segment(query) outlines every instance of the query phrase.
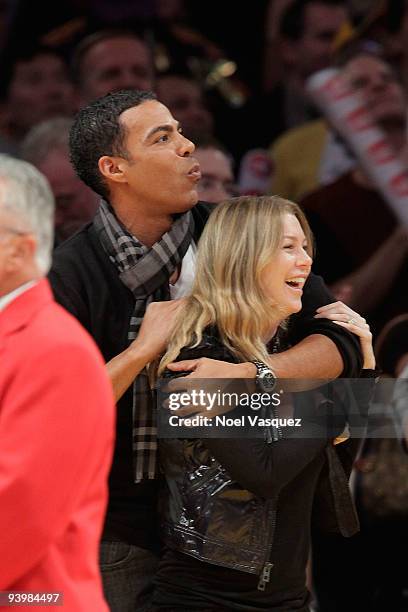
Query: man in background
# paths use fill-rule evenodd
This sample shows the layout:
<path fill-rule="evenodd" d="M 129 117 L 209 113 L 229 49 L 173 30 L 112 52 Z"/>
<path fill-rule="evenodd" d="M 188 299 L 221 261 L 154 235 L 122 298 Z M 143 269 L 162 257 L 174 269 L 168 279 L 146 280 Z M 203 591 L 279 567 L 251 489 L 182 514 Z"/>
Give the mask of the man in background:
<path fill-rule="evenodd" d="M 72 63 L 72 75 L 78 89 L 79 103 L 81 107 L 108 93 L 125 89 L 153 89 L 153 63 L 150 50 L 142 39 L 131 31 L 116 29 L 106 29 L 90 34 L 81 41 L 75 51 Z"/>
<path fill-rule="evenodd" d="M 58 116 L 71 117 L 75 111 L 75 101 L 74 88 L 68 73 L 68 67 L 63 57 L 54 49 L 43 46 L 30 46 L 18 48 L 11 59 L 7 58 L 1 67 L 2 77 L 0 84 L 0 108 L 1 112 L 0 123 L 0 151 L 18 155 L 21 142 L 31 127 L 42 121 Z"/>
<path fill-rule="evenodd" d="M 233 162 L 232 156 L 222 147 L 215 138 L 210 136 L 200 138 L 194 142 L 196 143 L 195 156 L 200 165 L 201 173 L 201 178 L 197 186 L 198 196 L 200 200 L 216 204 L 238 194 L 234 181 Z"/>
<path fill-rule="evenodd" d="M 26 136 L 21 145 L 21 158 L 31 163 L 47 178 L 55 199 L 55 244 L 57 245 L 67 239 L 87 223 L 91 221 L 97 209 L 98 203 L 97 195 L 78 178 L 69 160 L 69 132 L 73 122 L 70 118 L 58 117 L 40 123 L 33 127 Z"/>

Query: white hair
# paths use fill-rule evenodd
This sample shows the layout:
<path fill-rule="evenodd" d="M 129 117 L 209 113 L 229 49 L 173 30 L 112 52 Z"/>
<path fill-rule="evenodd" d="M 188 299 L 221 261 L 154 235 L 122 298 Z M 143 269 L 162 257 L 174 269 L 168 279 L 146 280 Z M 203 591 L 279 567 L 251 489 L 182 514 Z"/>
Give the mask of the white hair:
<path fill-rule="evenodd" d="M 42 274 L 46 275 L 51 265 L 54 236 L 54 197 L 47 180 L 33 165 L 4 154 L 0 154 L 0 171 L 1 197 L 0 206 L 4 207 L 23 224 L 22 230 L 31 232 L 35 235 L 37 242 L 37 249 L 35 255 L 36 262 Z"/>

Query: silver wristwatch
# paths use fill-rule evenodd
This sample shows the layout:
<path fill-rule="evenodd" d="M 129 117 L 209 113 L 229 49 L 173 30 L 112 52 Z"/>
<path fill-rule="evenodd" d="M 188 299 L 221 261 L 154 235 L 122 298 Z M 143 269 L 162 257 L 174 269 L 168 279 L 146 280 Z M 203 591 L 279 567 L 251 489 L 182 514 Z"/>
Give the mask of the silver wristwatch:
<path fill-rule="evenodd" d="M 263 362 L 255 360 L 250 361 L 256 366 L 257 372 L 255 377 L 257 385 L 262 391 L 267 392 L 271 392 L 275 388 L 276 382 L 276 376 L 270 367 Z"/>

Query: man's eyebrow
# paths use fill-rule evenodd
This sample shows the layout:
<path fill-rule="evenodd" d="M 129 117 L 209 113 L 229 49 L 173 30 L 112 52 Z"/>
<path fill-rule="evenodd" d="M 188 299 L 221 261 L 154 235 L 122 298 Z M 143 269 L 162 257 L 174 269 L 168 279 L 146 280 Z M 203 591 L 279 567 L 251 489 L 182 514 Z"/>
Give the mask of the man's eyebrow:
<path fill-rule="evenodd" d="M 146 140 L 150 139 L 154 135 L 159 132 L 165 132 L 170 133 L 174 131 L 176 128 L 177 132 L 180 128 L 180 123 L 177 122 L 176 125 L 168 124 L 160 125 L 153 128 L 149 131 L 146 137 Z"/>

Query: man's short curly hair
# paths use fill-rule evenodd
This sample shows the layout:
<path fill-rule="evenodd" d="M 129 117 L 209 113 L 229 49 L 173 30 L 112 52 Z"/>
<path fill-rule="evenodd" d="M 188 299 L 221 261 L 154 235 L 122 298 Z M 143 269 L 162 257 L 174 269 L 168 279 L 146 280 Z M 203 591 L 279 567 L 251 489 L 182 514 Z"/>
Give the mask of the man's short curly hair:
<path fill-rule="evenodd" d="M 155 94 L 149 91 L 123 90 L 106 95 L 96 100 L 79 111 L 71 128 L 69 141 L 71 162 L 80 179 L 93 190 L 105 199 L 109 199 L 109 190 L 104 178 L 99 170 L 98 163 L 100 158 L 105 155 L 119 155 L 127 159 L 128 153 L 125 146 L 126 129 L 120 120 L 121 114 L 130 108 L 136 107 L 144 102 L 157 99 Z"/>

